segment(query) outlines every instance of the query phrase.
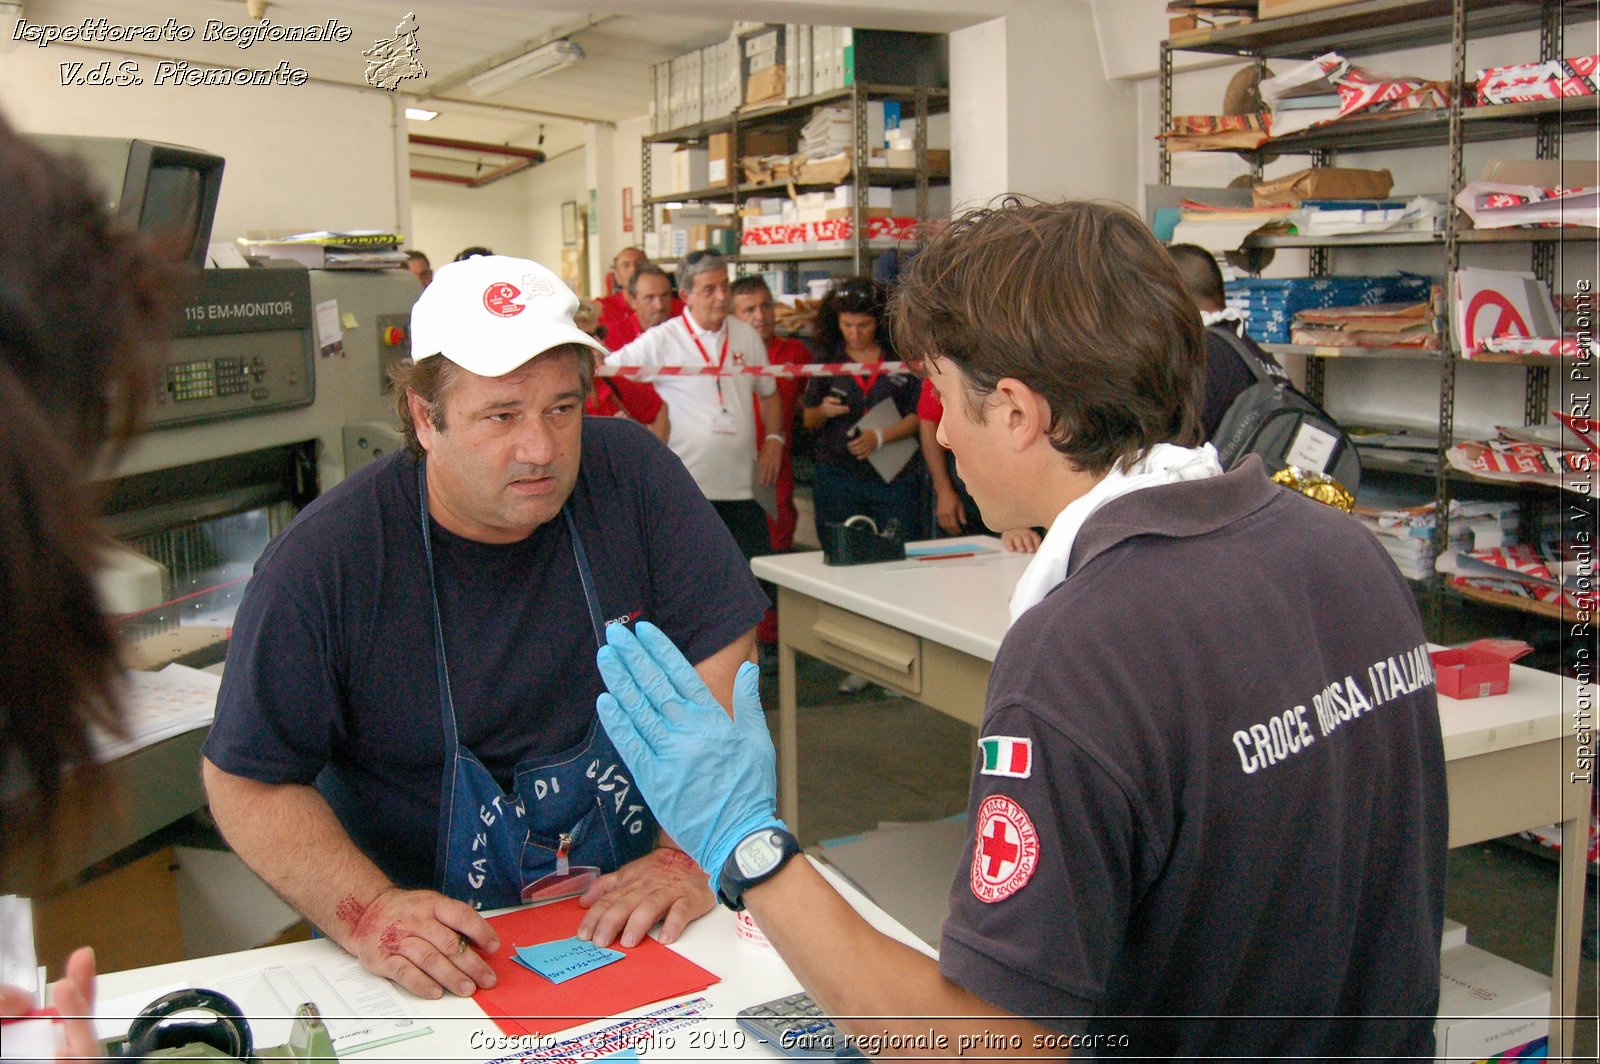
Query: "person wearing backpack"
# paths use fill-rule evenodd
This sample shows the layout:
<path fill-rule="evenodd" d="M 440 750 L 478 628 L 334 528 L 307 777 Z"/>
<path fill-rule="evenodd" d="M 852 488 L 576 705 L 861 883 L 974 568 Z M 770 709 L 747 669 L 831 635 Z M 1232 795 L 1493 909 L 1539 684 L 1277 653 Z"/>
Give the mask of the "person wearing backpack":
<path fill-rule="evenodd" d="M 1287 483 L 1316 496 L 1348 510 L 1362 479 L 1359 456 L 1353 442 L 1333 417 L 1294 387 L 1287 373 L 1274 357 L 1242 331 L 1243 321 L 1226 307 L 1221 271 L 1211 253 L 1195 244 L 1176 244 L 1166 248 L 1205 324 L 1206 370 L 1201 419 L 1205 439 L 1215 447 L 1223 468 L 1233 469 L 1249 454 L 1259 455 L 1271 475 L 1292 467 Z M 1307 484 L 1315 485 L 1323 476 L 1337 482 L 1331 497 L 1318 496 Z M 1313 474 L 1309 482 L 1301 481 L 1301 474 Z"/>
<path fill-rule="evenodd" d="M 1207 326 L 1206 341 L 1207 367 L 1201 422 L 1207 440 L 1211 440 L 1232 403 L 1257 380 L 1240 354 L 1219 334 L 1222 329 L 1235 333 L 1249 350 L 1287 382 L 1288 378 L 1277 360 L 1243 332 L 1241 319 L 1227 317 L 1223 276 L 1212 253 L 1195 244 L 1172 244 L 1166 249 L 1201 314 L 1203 324 Z"/>

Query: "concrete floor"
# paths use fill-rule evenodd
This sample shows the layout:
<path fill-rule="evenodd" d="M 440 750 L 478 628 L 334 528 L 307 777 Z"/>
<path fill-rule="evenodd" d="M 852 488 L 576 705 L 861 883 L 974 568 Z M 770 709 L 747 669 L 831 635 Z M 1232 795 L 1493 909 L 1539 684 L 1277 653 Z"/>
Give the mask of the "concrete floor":
<path fill-rule="evenodd" d="M 818 842 L 868 832 L 883 822 L 929 821 L 964 813 L 976 736 L 974 728 L 874 687 L 856 696 L 839 696 L 834 689 L 843 674 L 826 664 L 800 656 L 797 699 L 803 708 L 800 732 L 800 842 L 814 851 Z M 1448 869 L 1447 914 L 1468 927 L 1469 943 L 1537 971 L 1549 972 L 1554 937 L 1558 867 L 1554 860 L 1504 841 L 1452 850 Z M 1567 1060 L 1596 1060 L 1596 963 L 1586 958 L 1581 969 L 1579 1034 Z M 768 709 L 777 705 L 775 670 L 763 675 L 763 700 Z M 928 887 L 944 895 L 950 880 L 944 875 Z M 775 712 L 768 719 L 776 732 Z"/>

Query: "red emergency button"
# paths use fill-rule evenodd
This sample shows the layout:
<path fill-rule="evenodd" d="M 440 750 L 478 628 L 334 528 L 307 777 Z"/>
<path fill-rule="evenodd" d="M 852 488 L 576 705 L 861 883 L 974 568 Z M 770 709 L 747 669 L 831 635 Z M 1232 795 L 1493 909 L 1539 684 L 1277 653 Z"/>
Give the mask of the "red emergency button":
<path fill-rule="evenodd" d="M 383 341 L 387 346 L 394 347 L 403 345 L 406 341 L 406 333 L 403 328 L 396 326 L 388 326 L 383 329 L 382 334 Z"/>

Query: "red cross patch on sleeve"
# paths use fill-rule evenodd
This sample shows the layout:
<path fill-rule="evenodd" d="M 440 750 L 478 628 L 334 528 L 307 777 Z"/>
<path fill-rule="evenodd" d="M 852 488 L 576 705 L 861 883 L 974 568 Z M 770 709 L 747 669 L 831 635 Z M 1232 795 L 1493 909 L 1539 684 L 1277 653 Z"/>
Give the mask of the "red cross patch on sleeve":
<path fill-rule="evenodd" d="M 981 902 L 994 903 L 1011 897 L 1029 881 L 1037 865 L 1039 854 L 1039 838 L 1030 817 L 1018 803 L 1006 795 L 992 795 L 981 804 L 977 817 L 977 833 L 970 879 L 972 891 Z"/>

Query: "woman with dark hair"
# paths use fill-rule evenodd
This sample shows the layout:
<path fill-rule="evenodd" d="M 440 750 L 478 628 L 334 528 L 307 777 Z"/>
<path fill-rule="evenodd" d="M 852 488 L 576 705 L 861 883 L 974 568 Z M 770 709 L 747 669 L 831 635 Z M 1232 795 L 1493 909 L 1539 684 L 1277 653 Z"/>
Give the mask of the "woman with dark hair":
<path fill-rule="evenodd" d="M 817 529 L 861 513 L 872 518 L 881 529 L 894 520 L 908 539 L 925 536 L 922 460 L 916 451 L 887 483 L 869 458 L 887 444 L 917 437 L 920 381 L 910 373 L 885 373 L 876 369 L 870 373 L 811 378 L 802 402 L 804 426 L 815 433 L 813 490 Z M 870 278 L 850 278 L 837 282 L 820 304 L 817 320 L 817 336 L 825 361 L 870 364 L 897 360 L 888 324 L 886 288 Z M 858 428 L 859 420 L 886 400 L 900 416 L 880 428 Z"/>
<path fill-rule="evenodd" d="M 105 811 L 106 797 L 97 786 L 88 728 L 92 722 L 116 734 L 122 727 L 113 687 L 120 670 L 113 630 L 97 604 L 92 576 L 101 537 L 85 482 L 105 440 L 126 441 L 148 399 L 150 357 L 171 334 L 168 270 L 152 260 L 134 235 L 115 231 L 76 166 L 53 156 L 20 136 L 0 120 L 0 294 L 0 390 L 9 423 L 0 437 L 0 676 L 0 810 L 7 830 L 0 844 L 0 867 L 20 859 L 12 843 L 47 832 L 62 805 L 80 803 Z M 95 958 L 87 947 L 72 954 L 53 1000 L 65 1020 L 66 1056 L 99 1055 L 90 1015 Z M 26 993 L 0 986 L 0 1016 L 22 1015 L 32 1005 Z M 5 881 L 28 883 L 38 870 L 6 867 Z"/>

